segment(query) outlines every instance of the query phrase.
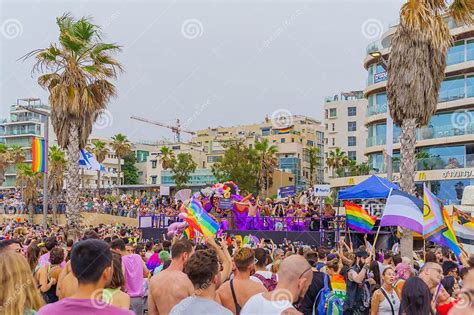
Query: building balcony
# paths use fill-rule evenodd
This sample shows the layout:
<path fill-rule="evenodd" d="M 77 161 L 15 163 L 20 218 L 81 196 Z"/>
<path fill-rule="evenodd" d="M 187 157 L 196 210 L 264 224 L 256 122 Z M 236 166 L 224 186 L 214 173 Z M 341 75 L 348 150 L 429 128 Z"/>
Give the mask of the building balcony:
<path fill-rule="evenodd" d="M 4 137 L 19 136 L 37 136 L 41 135 L 41 134 L 40 130 L 37 130 L 33 128 L 34 129 L 16 130 L 6 130 L 0 131 L 0 136 Z"/>

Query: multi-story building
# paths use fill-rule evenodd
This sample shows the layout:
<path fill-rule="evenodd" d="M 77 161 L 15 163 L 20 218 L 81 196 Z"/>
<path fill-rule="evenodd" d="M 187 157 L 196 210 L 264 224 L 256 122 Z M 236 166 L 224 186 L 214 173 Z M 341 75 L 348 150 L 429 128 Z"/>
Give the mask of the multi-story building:
<path fill-rule="evenodd" d="M 132 143 L 132 150 L 134 153 L 136 160 L 135 165 L 138 171 L 138 184 L 143 185 L 147 183 L 147 163 L 151 153 L 156 151 L 156 145 L 145 143 L 138 142 L 140 143 Z"/>
<path fill-rule="evenodd" d="M 361 145 L 365 145 L 367 137 L 367 129 L 365 125 L 366 112 L 367 108 L 367 101 L 364 97 L 363 91 L 353 91 L 349 92 L 345 92 L 326 98 L 324 106 L 325 110 L 325 134 L 326 158 L 329 152 L 339 148 L 346 154 L 349 159 L 354 161 L 358 164 L 366 162 L 367 158 L 364 154 L 364 150 L 360 150 Z M 328 176 L 330 170 L 325 166 L 325 172 Z"/>
<path fill-rule="evenodd" d="M 18 99 L 16 103 L 10 106 L 10 111 L 9 118 L 5 119 L 0 122 L 0 143 L 3 143 L 9 146 L 14 145 L 20 146 L 24 149 L 26 158 L 25 163 L 31 163 L 32 159 L 31 152 L 31 145 L 33 137 L 45 137 L 45 117 L 36 113 L 31 112 L 21 107 L 22 106 L 29 107 L 43 111 L 50 112 L 50 107 L 42 103 L 39 98 L 25 98 L 23 99 Z M 6 180 L 1 187 L 10 188 L 15 186 L 16 176 L 16 166 L 13 165 L 8 167 L 5 174 Z M 56 143 L 56 137 L 50 123 L 49 130 L 49 145 Z"/>
<path fill-rule="evenodd" d="M 206 166 L 209 167 L 223 156 L 225 151 L 223 145 L 227 141 L 239 139 L 251 148 L 255 146 L 255 142 L 260 141 L 265 138 L 268 139 L 269 143 L 277 146 L 278 151 L 276 155 L 278 159 L 278 169 L 287 170 L 294 175 L 296 188 L 302 188 L 311 183 L 324 183 L 324 128 L 320 122 L 307 116 L 293 115 L 288 120 L 288 128 L 283 128 L 267 117 L 264 122 L 250 125 L 243 125 L 228 127 L 220 127 L 198 130 L 192 142 L 206 148 L 207 154 Z M 316 146 L 319 150 L 318 164 L 315 169 L 312 175 L 310 171 L 309 149 Z"/>
<path fill-rule="evenodd" d="M 417 189 L 421 190 L 424 182 L 445 204 L 459 204 L 465 186 L 474 185 L 474 45 L 473 26 L 460 26 L 451 20 L 447 20 L 450 30 L 455 42 L 448 52 L 445 73 L 446 77 L 441 85 L 438 101 L 437 110 L 427 125 L 417 130 L 417 170 L 415 177 Z M 363 93 L 368 100 L 367 115 L 365 122 L 368 129 L 368 136 L 364 152 L 368 159 L 369 166 L 375 173 L 386 173 L 385 154 L 384 150 L 386 146 L 387 96 L 386 89 L 387 75 L 382 63 L 389 56 L 391 40 L 396 28 L 396 24 L 386 32 L 379 41 L 374 42 L 368 47 L 364 65 L 368 72 L 367 86 Z M 393 131 L 393 157 L 394 182 L 399 180 L 400 139 L 400 127 L 394 126 Z M 336 179 L 332 182 L 333 186 L 340 187 L 356 184 L 365 177 L 347 177 Z"/>

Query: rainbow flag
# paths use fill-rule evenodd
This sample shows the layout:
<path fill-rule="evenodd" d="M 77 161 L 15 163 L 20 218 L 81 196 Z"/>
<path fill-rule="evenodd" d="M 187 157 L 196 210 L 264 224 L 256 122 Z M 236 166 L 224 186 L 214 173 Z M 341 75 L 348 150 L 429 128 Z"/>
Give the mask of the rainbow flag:
<path fill-rule="evenodd" d="M 32 168 L 33 172 L 41 173 L 45 173 L 45 168 L 47 156 L 47 149 L 45 144 L 45 140 L 40 138 L 34 137 L 32 141 Z"/>
<path fill-rule="evenodd" d="M 278 130 L 278 134 L 289 134 L 291 129 L 293 128 L 291 127 L 286 127 L 288 128 L 283 128 Z"/>
<path fill-rule="evenodd" d="M 450 248 L 458 258 L 462 251 L 459 243 L 457 239 L 452 225 L 450 221 L 450 217 L 446 209 L 443 206 L 442 214 L 443 212 L 443 219 L 446 226 L 444 229 L 430 237 L 429 240 L 437 244 Z"/>
<path fill-rule="evenodd" d="M 446 224 L 443 219 L 443 209 L 442 205 L 434 194 L 424 185 L 424 196 L 423 219 L 423 234 L 424 238 L 428 238 L 433 235 L 441 231 L 446 228 Z"/>
<path fill-rule="evenodd" d="M 203 208 L 201 204 L 197 199 L 193 198 L 190 203 L 187 209 L 188 218 L 186 220 L 190 226 L 194 228 L 205 236 L 213 236 L 218 232 L 219 224 L 214 220 L 213 220 Z"/>
<path fill-rule="evenodd" d="M 358 231 L 362 233 L 371 233 L 376 221 L 376 216 L 370 216 L 367 211 L 358 205 L 345 201 L 344 204 L 346 211 L 346 223 L 348 227 L 354 230 Z"/>

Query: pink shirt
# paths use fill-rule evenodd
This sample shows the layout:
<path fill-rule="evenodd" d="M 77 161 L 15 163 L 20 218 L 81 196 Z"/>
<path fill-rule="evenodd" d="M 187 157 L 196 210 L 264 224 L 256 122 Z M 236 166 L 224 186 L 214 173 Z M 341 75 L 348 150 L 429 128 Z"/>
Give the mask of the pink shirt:
<path fill-rule="evenodd" d="M 81 299 L 77 299 L 65 298 L 55 303 L 49 304 L 44 306 L 39 310 L 38 315 L 63 315 L 67 314 L 74 315 L 83 315 L 87 314 L 102 315 L 110 314 L 119 315 L 134 315 L 134 312 L 107 304 L 101 300 Z"/>
<path fill-rule="evenodd" d="M 140 255 L 136 254 L 131 254 L 126 256 L 122 256 L 122 262 L 125 273 L 125 286 L 127 293 L 130 297 L 142 297 L 144 293 L 143 282 L 143 261 Z"/>
<path fill-rule="evenodd" d="M 49 266 L 50 264 L 49 260 L 50 256 L 50 252 L 47 252 L 47 253 L 39 257 L 38 264 L 41 266 Z M 64 268 L 66 266 L 66 262 L 64 261 L 60 263 L 61 268 Z"/>

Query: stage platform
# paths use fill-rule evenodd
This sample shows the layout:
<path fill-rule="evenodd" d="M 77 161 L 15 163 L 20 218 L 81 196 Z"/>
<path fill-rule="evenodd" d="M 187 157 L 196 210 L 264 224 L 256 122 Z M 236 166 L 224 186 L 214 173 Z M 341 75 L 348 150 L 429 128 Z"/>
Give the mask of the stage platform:
<path fill-rule="evenodd" d="M 305 245 L 315 246 L 320 247 L 320 235 L 319 231 L 279 231 L 257 230 L 226 230 L 227 236 L 240 235 L 243 237 L 250 234 L 259 238 L 272 239 L 275 244 L 283 244 L 285 239 L 292 242 L 300 242 Z M 142 238 L 148 240 L 163 240 L 164 235 L 167 233 L 167 229 L 163 228 L 141 228 L 142 234 Z M 381 248 L 382 249 L 391 248 L 393 241 L 391 238 L 392 234 L 387 231 L 381 231 L 377 243 L 377 249 Z M 323 239 L 326 247 L 331 248 L 336 247 L 337 237 L 335 230 L 328 230 L 324 232 Z M 351 236 L 354 248 L 363 244 L 363 238 L 364 234 L 351 232 Z M 346 243 L 348 238 L 343 230 L 340 236 L 342 238 L 346 237 Z M 368 236 L 369 241 L 373 241 L 374 234 Z"/>

